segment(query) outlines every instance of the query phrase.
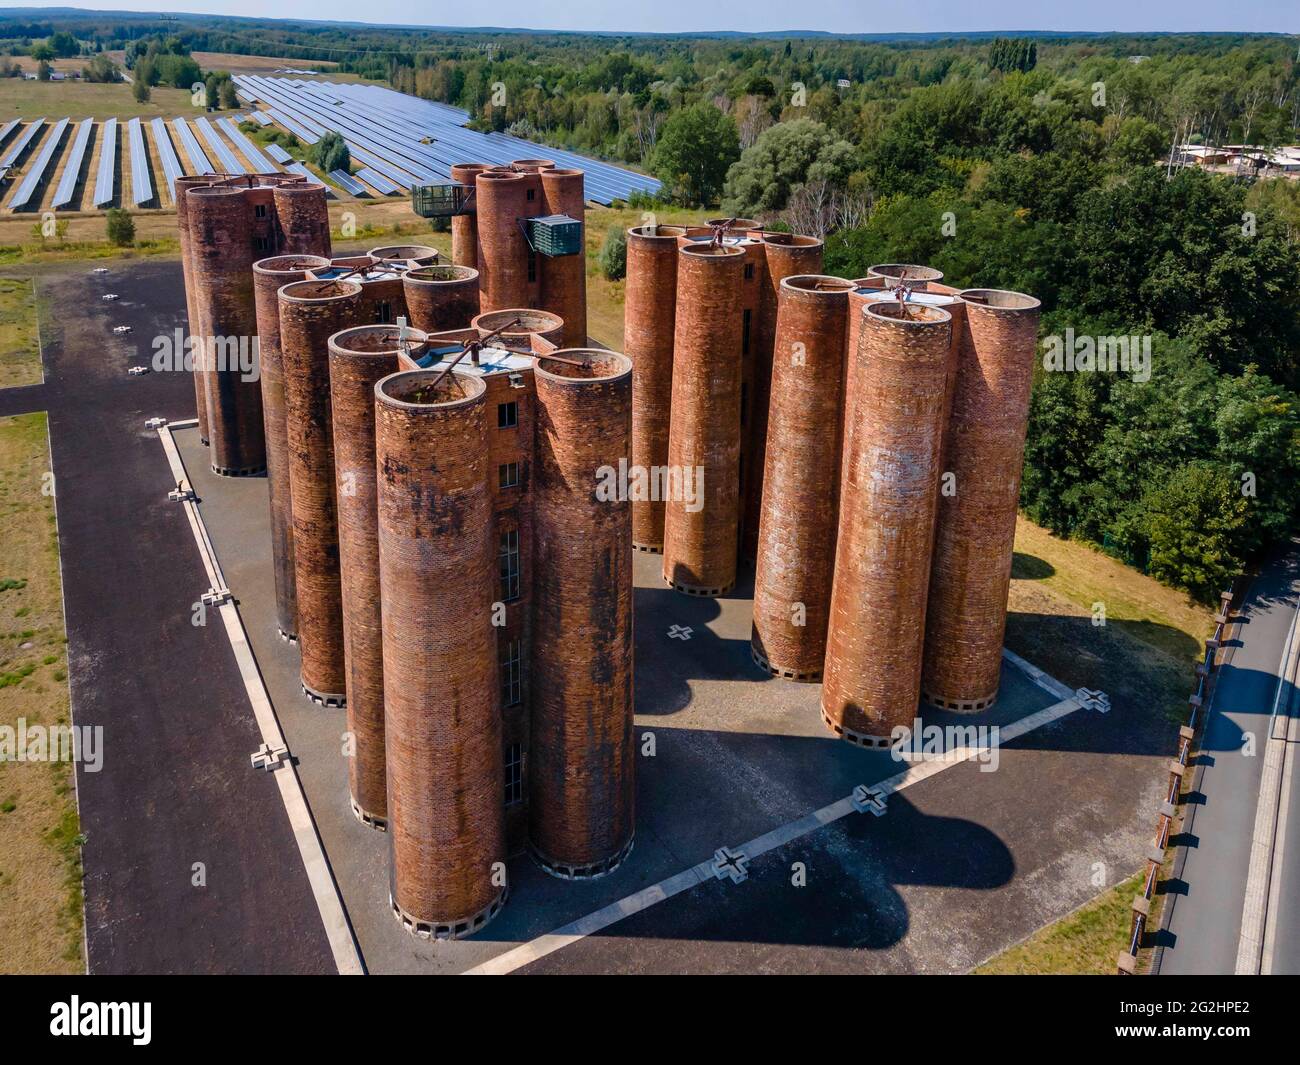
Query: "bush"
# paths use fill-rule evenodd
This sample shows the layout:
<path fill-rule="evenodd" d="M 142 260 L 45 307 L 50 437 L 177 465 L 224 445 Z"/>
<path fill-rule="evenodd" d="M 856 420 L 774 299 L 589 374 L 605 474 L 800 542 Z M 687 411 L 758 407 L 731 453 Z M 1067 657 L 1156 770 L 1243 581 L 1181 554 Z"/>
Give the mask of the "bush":
<path fill-rule="evenodd" d="M 625 230 L 620 226 L 612 226 L 608 230 L 598 254 L 598 264 L 603 275 L 607 280 L 614 281 L 621 280 L 626 276 L 627 256 L 627 244 Z"/>
<path fill-rule="evenodd" d="M 346 172 L 350 170 L 350 151 L 340 134 L 334 132 L 324 134 L 309 150 L 308 157 L 321 171 L 328 173 L 337 169 Z"/>
<path fill-rule="evenodd" d="M 139 103 L 146 103 L 150 100 L 151 94 L 151 90 L 148 84 L 144 80 L 138 79 L 133 82 L 132 90 L 135 101 Z"/>
<path fill-rule="evenodd" d="M 112 208 L 107 211 L 106 216 L 107 233 L 109 241 L 116 246 L 130 246 L 135 241 L 135 228 L 133 220 L 129 212 L 120 208 Z"/>

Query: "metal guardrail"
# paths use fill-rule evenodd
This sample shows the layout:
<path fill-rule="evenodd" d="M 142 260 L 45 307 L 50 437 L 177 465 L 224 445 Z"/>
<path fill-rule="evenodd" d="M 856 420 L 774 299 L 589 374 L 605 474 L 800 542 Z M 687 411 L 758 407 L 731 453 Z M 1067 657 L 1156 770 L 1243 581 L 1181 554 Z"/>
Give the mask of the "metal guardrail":
<path fill-rule="evenodd" d="M 1206 640 L 1203 660 L 1196 665 L 1196 689 L 1190 697 L 1188 719 L 1180 728 L 1178 754 L 1169 764 L 1169 781 L 1158 816 L 1155 839 L 1147 857 L 1147 869 L 1141 893 L 1134 897 L 1128 950 L 1120 953 L 1117 963 L 1118 975 L 1137 975 L 1137 958 L 1150 917 L 1151 902 L 1165 857 L 1194 738 L 1202 710 L 1207 707 L 1217 667 L 1217 654 L 1223 643 L 1224 633 L 1230 621 L 1236 589 L 1230 588 L 1221 593 L 1220 610 L 1216 615 L 1214 635 Z"/>

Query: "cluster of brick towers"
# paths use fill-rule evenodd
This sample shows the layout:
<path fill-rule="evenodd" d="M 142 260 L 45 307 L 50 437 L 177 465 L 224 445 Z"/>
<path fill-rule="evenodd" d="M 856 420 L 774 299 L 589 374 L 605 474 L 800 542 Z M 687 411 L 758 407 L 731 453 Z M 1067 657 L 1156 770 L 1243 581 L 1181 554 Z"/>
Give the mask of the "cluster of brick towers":
<path fill-rule="evenodd" d="M 538 159 L 503 167 L 471 166 L 486 189 L 473 216 L 473 255 L 463 247 L 465 215 L 454 219 L 463 262 L 443 266 L 435 249 L 418 245 L 377 248 L 364 255 L 332 256 L 324 189 L 283 175 L 181 180 L 178 213 L 193 347 L 205 356 L 231 337 L 257 338 L 258 373 L 229 360 L 195 358 L 200 430 L 219 475 L 268 473 L 278 628 L 300 650 L 302 691 L 324 707 L 346 708 L 350 804 L 359 821 L 390 834 L 390 904 L 403 925 L 421 937 L 454 938 L 478 931 L 504 905 L 506 856 L 527 849 L 549 873 L 568 879 L 598 877 L 619 866 L 633 842 L 631 505 L 594 496 L 598 468 L 626 463 L 631 449 L 631 363 L 622 354 L 585 348 L 585 273 L 581 256 L 540 252 L 523 235 L 526 220 L 540 214 L 583 218 L 583 176 Z"/>
<path fill-rule="evenodd" d="M 772 676 L 822 683 L 822 719 L 835 734 L 860 745 L 888 746 L 894 726 L 911 722 L 922 698 L 946 711 L 982 711 L 996 699 L 1038 303 L 1015 292 L 952 289 L 927 267 L 884 264 L 857 281 L 822 275 L 822 242 L 729 218 L 698 226 L 639 226 L 628 231 L 625 354 L 587 347 L 582 173 L 526 159 L 506 167 L 453 166 L 452 266 L 421 244 L 333 257 L 323 188 L 283 175 L 181 180 L 177 203 L 192 337 L 198 338 L 195 383 L 201 433 L 220 475 L 268 473 L 278 629 L 299 647 L 303 693 L 324 707 L 347 708 L 350 804 L 359 821 L 390 834 L 390 905 L 406 927 L 422 937 L 453 938 L 478 932 L 506 903 L 505 858 L 526 849 L 553 876 L 600 877 L 621 864 L 633 844 L 632 551 L 661 553 L 664 582 L 686 595 L 726 595 L 743 561 L 755 562 L 752 659 Z M 651 491 L 610 500 L 596 492 L 601 470 L 641 470 Z M 220 356 L 223 342 L 256 336 L 259 373 Z"/>
<path fill-rule="evenodd" d="M 994 704 L 999 683 L 1021 466 L 1037 330 L 1038 300 L 1015 292 L 944 287 L 940 273 L 923 266 L 886 263 L 856 281 L 822 275 L 821 241 L 764 231 L 749 220 L 727 218 L 698 227 L 646 226 L 629 229 L 625 348 L 634 366 L 633 465 L 657 489 L 633 501 L 633 535 L 638 550 L 662 552 L 664 581 L 688 595 L 718 596 L 733 586 L 739 559 L 755 559 L 752 654 L 757 666 L 775 676 L 822 684 L 822 718 L 838 736 L 864 746 L 889 747 L 894 727 L 911 725 L 921 699 L 945 711 L 980 711 Z M 698 500 L 671 489 L 694 478 L 703 478 Z"/>

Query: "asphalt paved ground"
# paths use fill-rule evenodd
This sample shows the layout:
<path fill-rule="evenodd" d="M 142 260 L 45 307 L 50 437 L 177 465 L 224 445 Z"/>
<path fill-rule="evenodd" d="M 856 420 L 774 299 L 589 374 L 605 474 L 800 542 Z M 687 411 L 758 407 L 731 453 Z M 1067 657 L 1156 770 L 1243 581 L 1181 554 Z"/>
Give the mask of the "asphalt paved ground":
<path fill-rule="evenodd" d="M 1231 657 L 1217 678 L 1201 742 L 1199 761 L 1199 786 L 1193 796 L 1193 816 L 1184 829 L 1188 850 L 1180 884 L 1174 894 L 1159 972 L 1170 975 L 1233 973 L 1236 962 L 1268 723 L 1278 692 L 1279 668 L 1300 591 L 1300 556 L 1290 555 L 1268 566 L 1250 585 L 1231 644 Z M 1300 971 L 1300 933 L 1296 913 L 1300 887 L 1300 788 L 1292 788 L 1288 802 L 1294 828 L 1284 863 L 1282 918 L 1278 926 L 1279 959 L 1290 972 Z M 1282 691 L 1283 707 L 1293 693 Z"/>
<path fill-rule="evenodd" d="M 183 373 L 127 374 L 128 365 L 148 364 L 154 336 L 169 335 L 182 322 L 184 301 L 179 265 L 173 261 L 113 265 L 105 276 L 92 274 L 88 266 L 40 278 L 41 295 L 56 319 L 42 322 L 46 383 L 0 391 L 0 415 L 45 409 L 49 413 L 63 577 L 74 724 L 104 726 L 104 758 L 101 772 L 77 772 L 77 791 L 83 835 L 88 962 L 91 973 L 252 972 L 329 972 L 333 962 L 273 777 L 248 763 L 260 740 L 223 628 L 191 625 L 192 608 L 207 584 L 183 509 L 165 498 L 173 483 L 148 417 L 192 418 L 194 406 L 191 377 Z M 117 338 L 110 330 L 123 323 L 132 333 Z M 116 302 L 101 301 L 103 292 L 119 293 Z"/>

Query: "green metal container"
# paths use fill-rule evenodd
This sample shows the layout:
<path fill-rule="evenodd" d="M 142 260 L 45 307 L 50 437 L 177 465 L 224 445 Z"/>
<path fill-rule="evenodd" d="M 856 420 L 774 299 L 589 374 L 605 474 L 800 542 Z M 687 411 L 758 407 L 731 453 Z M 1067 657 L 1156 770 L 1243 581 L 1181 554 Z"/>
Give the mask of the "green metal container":
<path fill-rule="evenodd" d="M 529 240 L 536 251 L 549 257 L 567 256 L 582 253 L 582 222 L 566 215 L 553 215 L 528 219 Z"/>

